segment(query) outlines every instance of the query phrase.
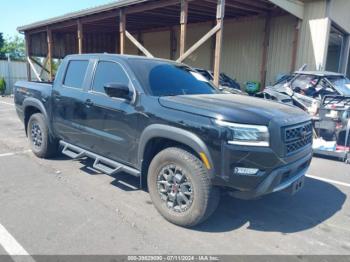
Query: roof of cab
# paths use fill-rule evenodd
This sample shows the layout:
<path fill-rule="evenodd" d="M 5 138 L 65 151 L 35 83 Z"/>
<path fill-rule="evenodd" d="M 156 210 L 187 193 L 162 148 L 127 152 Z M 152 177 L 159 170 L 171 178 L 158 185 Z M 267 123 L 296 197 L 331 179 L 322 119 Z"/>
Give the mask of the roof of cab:
<path fill-rule="evenodd" d="M 174 64 L 179 64 L 178 62 L 171 60 L 160 58 L 155 57 L 153 58 L 144 56 L 132 55 L 110 54 L 112 53 L 86 53 L 84 54 L 74 54 L 68 55 L 67 54 L 66 59 L 79 59 L 84 58 L 89 59 L 94 57 L 95 58 L 111 59 L 116 58 L 124 60 L 135 59 L 146 60 L 161 61 Z"/>

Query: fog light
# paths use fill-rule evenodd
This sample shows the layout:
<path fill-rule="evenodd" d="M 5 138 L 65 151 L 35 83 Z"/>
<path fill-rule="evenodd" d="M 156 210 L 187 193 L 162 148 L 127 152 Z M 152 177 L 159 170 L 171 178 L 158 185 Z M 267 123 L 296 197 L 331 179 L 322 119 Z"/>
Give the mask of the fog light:
<path fill-rule="evenodd" d="M 260 169 L 253 168 L 237 167 L 234 168 L 234 173 L 235 175 L 239 175 L 252 176 L 257 174 L 259 170 Z"/>

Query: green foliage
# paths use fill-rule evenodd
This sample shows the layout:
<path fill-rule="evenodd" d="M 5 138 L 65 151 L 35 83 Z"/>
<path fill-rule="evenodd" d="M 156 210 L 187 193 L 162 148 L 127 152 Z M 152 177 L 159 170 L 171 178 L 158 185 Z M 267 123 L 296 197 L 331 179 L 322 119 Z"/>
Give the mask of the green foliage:
<path fill-rule="evenodd" d="M 9 37 L 3 41 L 3 45 L 1 47 L 1 36 L 0 39 L 0 58 L 6 58 L 6 54 L 10 55 L 11 60 L 16 60 L 21 61 L 25 60 L 25 43 L 23 37 L 17 36 L 13 37 Z"/>
<path fill-rule="evenodd" d="M 52 67 L 54 76 L 55 74 L 56 76 L 56 74 L 58 70 L 59 65 L 60 67 L 61 61 L 62 60 L 59 60 L 53 59 L 52 63 L 53 61 Z"/>
<path fill-rule="evenodd" d="M 0 32 L 0 59 L 5 59 L 6 57 L 4 53 L 1 52 L 3 51 L 1 51 L 4 45 L 5 41 L 3 37 L 3 33 Z"/>
<path fill-rule="evenodd" d="M 4 95 L 6 88 L 6 82 L 4 78 L 2 76 L 0 79 L 0 95 Z"/>

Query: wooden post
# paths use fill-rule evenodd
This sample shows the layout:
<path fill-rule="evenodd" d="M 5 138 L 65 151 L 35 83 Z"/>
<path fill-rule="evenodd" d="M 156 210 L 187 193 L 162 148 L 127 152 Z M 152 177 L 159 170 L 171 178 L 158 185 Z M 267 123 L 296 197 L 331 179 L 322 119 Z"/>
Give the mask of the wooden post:
<path fill-rule="evenodd" d="M 47 28 L 47 39 L 48 55 L 47 53 L 48 61 L 49 79 L 51 82 L 53 79 L 53 63 L 52 59 L 53 55 L 53 48 L 52 33 L 51 29 Z"/>
<path fill-rule="evenodd" d="M 211 38 L 210 43 L 210 68 L 213 72 L 214 68 L 215 51 L 216 38 L 215 40 L 215 38 Z M 216 25 L 216 21 L 214 21 L 211 23 L 212 27 L 215 27 Z"/>
<path fill-rule="evenodd" d="M 218 0 L 217 7 L 217 13 L 216 18 L 217 16 L 217 25 L 220 25 L 220 29 L 216 32 L 216 43 L 215 47 L 214 66 L 214 84 L 219 87 L 220 67 L 221 59 L 222 47 L 223 29 L 224 25 L 225 5 L 225 0 Z"/>
<path fill-rule="evenodd" d="M 297 17 L 296 19 L 296 23 L 294 31 L 293 40 L 292 54 L 291 69 L 291 73 L 295 71 L 296 69 L 296 67 L 297 51 L 299 39 L 299 35 L 301 23 L 301 19 L 300 21 Z"/>
<path fill-rule="evenodd" d="M 81 54 L 83 53 L 83 25 L 80 19 L 78 19 L 77 22 L 77 30 L 78 46 L 78 53 Z"/>
<path fill-rule="evenodd" d="M 31 81 L 31 68 L 28 58 L 29 60 L 30 54 L 30 35 L 27 33 L 25 33 L 25 44 L 26 48 L 25 50 L 26 54 L 26 58 L 27 62 L 26 61 L 27 71 L 27 80 L 30 81 Z"/>
<path fill-rule="evenodd" d="M 171 27 L 170 30 L 170 58 L 171 60 L 175 60 L 175 57 L 177 49 L 177 45 L 176 32 L 174 27 Z"/>
<path fill-rule="evenodd" d="M 185 53 L 186 45 L 187 24 L 188 16 L 188 0 L 181 0 L 181 6 L 180 25 L 180 57 Z"/>
<path fill-rule="evenodd" d="M 125 54 L 125 38 L 126 22 L 126 18 L 125 13 L 123 9 L 120 10 L 119 20 L 120 38 L 120 54 Z"/>
<path fill-rule="evenodd" d="M 270 38 L 270 26 L 271 22 L 270 15 L 267 15 L 265 18 L 265 30 L 264 34 L 263 51 L 261 69 L 261 73 L 260 80 L 262 89 L 266 88 L 265 87 L 266 82 L 267 66 L 268 51 Z"/>

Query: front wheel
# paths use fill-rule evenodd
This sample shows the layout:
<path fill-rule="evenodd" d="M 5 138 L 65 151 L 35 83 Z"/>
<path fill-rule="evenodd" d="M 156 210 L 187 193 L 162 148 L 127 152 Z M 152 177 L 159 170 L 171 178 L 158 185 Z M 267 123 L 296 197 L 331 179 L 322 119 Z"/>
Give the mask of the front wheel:
<path fill-rule="evenodd" d="M 162 151 L 155 156 L 150 165 L 148 173 L 148 187 L 151 198 L 154 205 L 161 215 L 165 217 L 168 221 L 181 226 L 189 227 L 197 225 L 204 221 L 214 212 L 218 205 L 220 197 L 219 189 L 213 186 L 207 170 L 201 161 L 197 157 L 185 150 L 173 147 Z"/>
<path fill-rule="evenodd" d="M 54 139 L 50 138 L 49 134 L 49 130 L 44 117 L 41 113 L 36 113 L 31 116 L 28 122 L 27 130 L 28 134 L 29 141 L 32 152 L 37 156 L 41 158 L 46 158 L 53 157 L 57 153 L 58 149 L 58 143 Z"/>

